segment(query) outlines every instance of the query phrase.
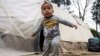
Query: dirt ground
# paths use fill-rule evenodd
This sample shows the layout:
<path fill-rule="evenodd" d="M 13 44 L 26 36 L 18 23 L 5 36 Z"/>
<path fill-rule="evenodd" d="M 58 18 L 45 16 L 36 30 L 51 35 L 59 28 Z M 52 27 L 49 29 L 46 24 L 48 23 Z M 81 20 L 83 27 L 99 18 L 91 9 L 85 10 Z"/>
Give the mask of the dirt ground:
<path fill-rule="evenodd" d="M 83 51 L 67 51 L 69 52 L 61 53 L 60 52 L 60 56 L 100 56 L 100 52 L 95 52 Z M 40 54 L 37 54 L 33 53 L 34 54 L 21 55 L 24 56 L 42 56 L 41 52 Z"/>
<path fill-rule="evenodd" d="M 62 53 L 64 54 L 61 56 L 100 56 L 100 52 L 95 52 L 83 51 L 70 51 L 66 53 Z"/>

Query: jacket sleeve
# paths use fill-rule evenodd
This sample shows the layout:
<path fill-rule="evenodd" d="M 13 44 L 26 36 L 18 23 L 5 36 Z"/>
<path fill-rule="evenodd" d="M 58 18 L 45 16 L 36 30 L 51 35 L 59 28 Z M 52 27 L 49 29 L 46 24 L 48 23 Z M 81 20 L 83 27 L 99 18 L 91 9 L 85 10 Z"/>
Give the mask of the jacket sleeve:
<path fill-rule="evenodd" d="M 75 25 L 66 20 L 60 17 L 54 16 L 57 18 L 58 22 L 70 27 L 73 27 Z"/>
<path fill-rule="evenodd" d="M 43 29 L 43 26 L 44 18 L 40 18 L 39 23 L 38 25 L 40 25 L 36 27 L 38 27 L 34 32 L 33 34 L 36 35 Z"/>
<path fill-rule="evenodd" d="M 42 23 L 35 32 L 34 35 L 37 35 L 43 28 Z"/>

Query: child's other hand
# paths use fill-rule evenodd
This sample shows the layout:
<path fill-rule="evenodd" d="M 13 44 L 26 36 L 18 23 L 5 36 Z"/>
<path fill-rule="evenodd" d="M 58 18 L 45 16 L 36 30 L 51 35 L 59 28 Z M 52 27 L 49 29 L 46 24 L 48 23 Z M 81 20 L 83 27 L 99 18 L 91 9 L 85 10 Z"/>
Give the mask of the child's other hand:
<path fill-rule="evenodd" d="M 76 28 L 74 29 L 77 29 L 77 26 L 75 25 L 72 26 Z"/>
<path fill-rule="evenodd" d="M 33 33 L 32 36 L 33 37 L 36 35 Z"/>

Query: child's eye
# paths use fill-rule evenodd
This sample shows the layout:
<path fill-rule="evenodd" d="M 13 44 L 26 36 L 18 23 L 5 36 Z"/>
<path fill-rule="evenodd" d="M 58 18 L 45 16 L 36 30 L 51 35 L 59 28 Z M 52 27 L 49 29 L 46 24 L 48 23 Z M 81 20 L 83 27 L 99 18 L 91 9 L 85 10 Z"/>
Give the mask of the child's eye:
<path fill-rule="evenodd" d="M 47 8 L 50 9 L 52 8 Z"/>
<path fill-rule="evenodd" d="M 48 9 L 50 9 L 49 7 Z"/>
<path fill-rule="evenodd" d="M 46 10 L 46 8 L 43 8 L 43 10 Z"/>

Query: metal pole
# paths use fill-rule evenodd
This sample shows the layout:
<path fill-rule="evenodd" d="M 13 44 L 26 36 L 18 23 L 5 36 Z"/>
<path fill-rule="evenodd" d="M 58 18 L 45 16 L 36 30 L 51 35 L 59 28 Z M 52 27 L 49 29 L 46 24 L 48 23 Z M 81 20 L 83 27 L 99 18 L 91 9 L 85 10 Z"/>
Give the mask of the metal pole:
<path fill-rule="evenodd" d="M 98 0 L 96 2 L 96 29 L 97 33 L 96 31 L 97 35 L 98 38 L 98 20 L 99 16 L 98 18 L 99 14 L 98 16 L 99 13 L 98 8 L 98 4 L 99 4 Z"/>

